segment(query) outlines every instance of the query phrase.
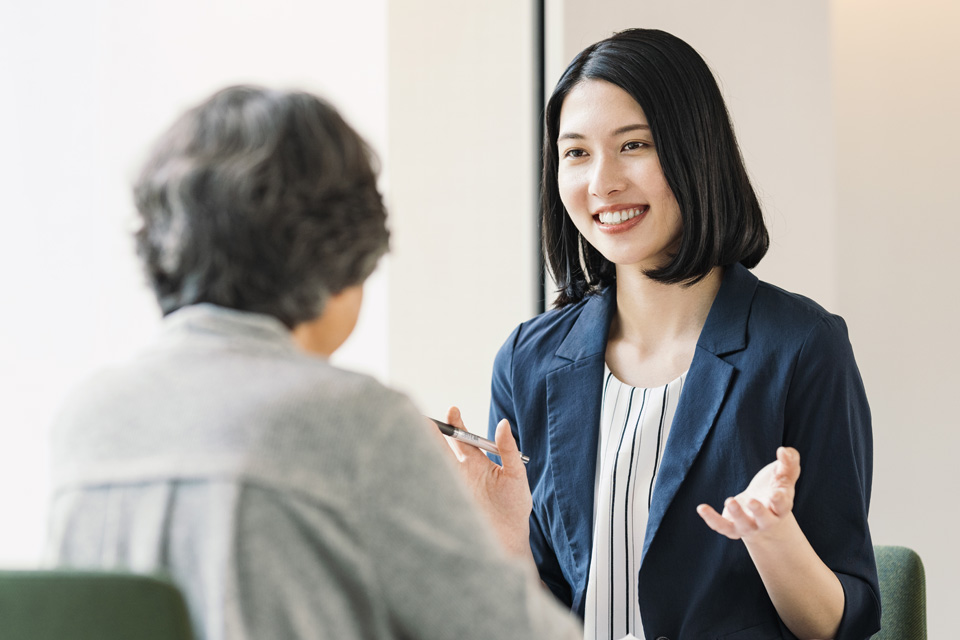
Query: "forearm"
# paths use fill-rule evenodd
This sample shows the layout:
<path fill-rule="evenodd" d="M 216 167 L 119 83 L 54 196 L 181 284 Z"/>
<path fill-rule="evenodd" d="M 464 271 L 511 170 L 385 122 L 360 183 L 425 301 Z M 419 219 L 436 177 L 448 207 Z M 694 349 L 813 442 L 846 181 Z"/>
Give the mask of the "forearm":
<path fill-rule="evenodd" d="M 823 562 L 811 546 L 791 512 L 774 530 L 758 532 L 744 542 L 771 599 L 782 621 L 798 638 L 834 638 L 844 611 L 844 592 L 838 578 Z"/>

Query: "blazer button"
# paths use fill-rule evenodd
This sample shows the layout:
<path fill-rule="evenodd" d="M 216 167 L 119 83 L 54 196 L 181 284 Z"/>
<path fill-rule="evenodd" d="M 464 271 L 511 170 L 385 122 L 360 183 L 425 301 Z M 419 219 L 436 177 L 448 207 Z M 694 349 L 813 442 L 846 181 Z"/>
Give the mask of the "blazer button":
<path fill-rule="evenodd" d="M 656 639 L 657 640 L 668 640 L 670 639 L 664 636 L 661 636 Z"/>

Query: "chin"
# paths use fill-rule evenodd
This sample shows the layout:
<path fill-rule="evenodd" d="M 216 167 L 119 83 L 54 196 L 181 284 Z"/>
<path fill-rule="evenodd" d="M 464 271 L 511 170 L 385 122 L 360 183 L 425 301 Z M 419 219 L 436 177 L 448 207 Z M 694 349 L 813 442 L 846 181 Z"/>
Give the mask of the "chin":
<path fill-rule="evenodd" d="M 601 255 L 618 268 L 628 268 L 640 270 L 651 270 L 659 268 L 664 265 L 669 263 L 670 258 L 651 258 L 646 255 L 638 255 L 635 253 L 605 252 L 601 251 Z"/>

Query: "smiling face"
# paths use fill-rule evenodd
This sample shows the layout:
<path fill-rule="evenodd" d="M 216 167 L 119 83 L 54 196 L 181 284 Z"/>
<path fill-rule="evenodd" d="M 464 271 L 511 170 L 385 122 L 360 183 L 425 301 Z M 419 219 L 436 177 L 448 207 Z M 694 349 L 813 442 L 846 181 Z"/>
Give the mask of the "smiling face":
<path fill-rule="evenodd" d="M 587 241 L 608 260 L 619 267 L 634 266 L 647 270 L 663 267 L 671 258 L 683 230 L 679 207 L 662 171 L 646 116 L 637 102 L 621 88 L 602 80 L 585 80 L 572 88 L 563 101 L 559 118 L 558 149 L 558 184 L 560 197 L 571 220 Z"/>

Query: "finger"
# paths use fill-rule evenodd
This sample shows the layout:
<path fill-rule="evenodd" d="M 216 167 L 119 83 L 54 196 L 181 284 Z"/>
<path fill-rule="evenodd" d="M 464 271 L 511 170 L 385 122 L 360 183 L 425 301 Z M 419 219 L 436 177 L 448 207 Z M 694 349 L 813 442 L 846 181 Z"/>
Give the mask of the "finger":
<path fill-rule="evenodd" d="M 474 448 L 462 444 L 452 438 L 443 436 L 447 445 L 456 455 L 458 461 L 463 462 L 469 453 L 469 450 Z M 455 406 L 450 406 L 446 413 L 446 423 L 460 429 L 465 429 L 459 408 Z"/>
<path fill-rule="evenodd" d="M 696 508 L 698 514 L 712 530 L 731 539 L 736 540 L 740 538 L 733 523 L 722 516 L 714 509 L 710 505 L 702 504 Z"/>
<path fill-rule="evenodd" d="M 525 468 L 521 459 L 520 451 L 512 433 L 508 419 L 502 419 L 498 424 L 495 433 L 495 441 L 499 450 L 503 469 L 509 473 L 525 473 Z"/>
<path fill-rule="evenodd" d="M 448 437 L 446 439 L 449 446 L 456 454 L 459 461 L 486 464 L 489 460 L 484 452 L 476 447 L 458 441 Z M 466 431 L 466 428 L 459 410 L 456 406 L 451 406 L 447 412 L 447 423 L 456 428 Z"/>
<path fill-rule="evenodd" d="M 778 523 L 778 517 L 773 512 L 759 501 L 755 499 L 752 499 L 748 502 L 747 507 L 758 529 L 766 529 Z"/>
<path fill-rule="evenodd" d="M 782 487 L 774 491 L 771 497 L 770 506 L 772 511 L 779 517 L 783 517 L 792 511 L 793 503 L 793 497 L 794 493 L 792 488 Z"/>
<path fill-rule="evenodd" d="M 796 483 L 800 474 L 800 459 L 799 452 L 795 449 L 791 447 L 779 447 L 777 450 L 777 463 L 775 471 L 775 475 L 778 483 L 787 486 L 793 487 Z"/>
<path fill-rule="evenodd" d="M 459 409 L 457 406 L 452 406 L 448 408 L 446 416 L 446 422 L 455 427 L 462 429 L 466 429 Z"/>
<path fill-rule="evenodd" d="M 443 450 L 449 455 L 455 455 L 448 445 L 449 439 L 444 436 L 432 419 L 424 417 L 426 424 L 429 425 L 428 430 L 431 434 L 431 439 L 432 438 L 443 445 Z"/>
<path fill-rule="evenodd" d="M 756 530 L 757 526 L 756 522 L 750 513 L 747 512 L 736 498 L 728 498 L 725 502 L 725 509 L 729 518 L 736 527 L 737 531 L 741 536 Z"/>

